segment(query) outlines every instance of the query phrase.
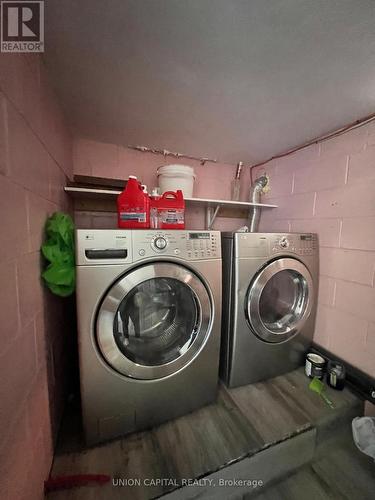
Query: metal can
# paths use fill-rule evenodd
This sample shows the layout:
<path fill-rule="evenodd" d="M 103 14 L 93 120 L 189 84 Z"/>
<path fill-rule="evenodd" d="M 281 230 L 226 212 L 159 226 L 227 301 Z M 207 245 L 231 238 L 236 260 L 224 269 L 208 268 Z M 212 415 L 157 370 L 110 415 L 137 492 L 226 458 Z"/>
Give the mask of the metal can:
<path fill-rule="evenodd" d="M 326 364 L 326 360 L 321 356 L 317 354 L 311 352 L 306 355 L 305 369 L 305 373 L 308 377 L 312 378 L 316 377 L 320 379 L 323 379 Z"/>
<path fill-rule="evenodd" d="M 346 374 L 345 367 L 343 364 L 335 362 L 329 362 L 327 372 L 327 382 L 329 386 L 338 390 L 343 390 L 345 383 Z"/>

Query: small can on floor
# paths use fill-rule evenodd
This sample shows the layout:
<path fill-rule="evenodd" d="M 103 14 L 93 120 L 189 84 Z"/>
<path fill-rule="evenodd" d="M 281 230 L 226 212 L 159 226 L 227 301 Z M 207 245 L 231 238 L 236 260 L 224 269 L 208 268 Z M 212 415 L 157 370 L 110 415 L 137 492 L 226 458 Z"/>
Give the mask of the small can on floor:
<path fill-rule="evenodd" d="M 338 390 L 343 390 L 345 383 L 346 375 L 345 366 L 341 363 L 329 361 L 327 371 L 327 384 L 331 387 Z"/>
<path fill-rule="evenodd" d="M 310 352 L 306 354 L 305 369 L 305 373 L 308 377 L 313 378 L 315 377 L 319 379 L 323 379 L 325 371 L 326 365 L 326 360 L 321 356 L 314 353 Z"/>

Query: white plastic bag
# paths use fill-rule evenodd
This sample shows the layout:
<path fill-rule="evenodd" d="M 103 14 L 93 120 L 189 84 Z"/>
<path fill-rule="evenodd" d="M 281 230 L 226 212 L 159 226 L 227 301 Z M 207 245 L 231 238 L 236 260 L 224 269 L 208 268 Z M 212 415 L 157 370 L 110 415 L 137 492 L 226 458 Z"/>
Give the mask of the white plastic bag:
<path fill-rule="evenodd" d="M 357 417 L 353 419 L 352 424 L 353 439 L 358 449 L 365 454 L 371 457 L 375 460 L 375 417 Z"/>

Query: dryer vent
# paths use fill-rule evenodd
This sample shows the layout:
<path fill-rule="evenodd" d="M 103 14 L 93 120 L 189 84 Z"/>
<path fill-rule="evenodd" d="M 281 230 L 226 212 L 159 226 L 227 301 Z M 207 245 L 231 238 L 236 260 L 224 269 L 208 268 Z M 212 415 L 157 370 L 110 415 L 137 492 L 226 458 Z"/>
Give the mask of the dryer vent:
<path fill-rule="evenodd" d="M 267 186 L 268 182 L 268 178 L 266 175 L 262 175 L 262 176 L 256 179 L 250 189 L 249 201 L 253 203 L 260 203 L 260 196 L 263 189 Z M 249 213 L 249 232 L 258 232 L 261 211 L 261 207 L 251 207 Z"/>

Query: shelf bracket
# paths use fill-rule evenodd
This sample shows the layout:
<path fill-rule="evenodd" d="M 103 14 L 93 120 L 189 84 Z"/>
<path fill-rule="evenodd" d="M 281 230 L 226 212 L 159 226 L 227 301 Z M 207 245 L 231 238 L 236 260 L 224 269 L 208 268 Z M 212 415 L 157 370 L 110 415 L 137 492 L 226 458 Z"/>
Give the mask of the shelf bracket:
<path fill-rule="evenodd" d="M 206 228 L 207 230 L 211 230 L 215 220 L 217 216 L 221 206 L 219 203 L 215 208 L 211 205 L 207 205 L 206 210 Z"/>

